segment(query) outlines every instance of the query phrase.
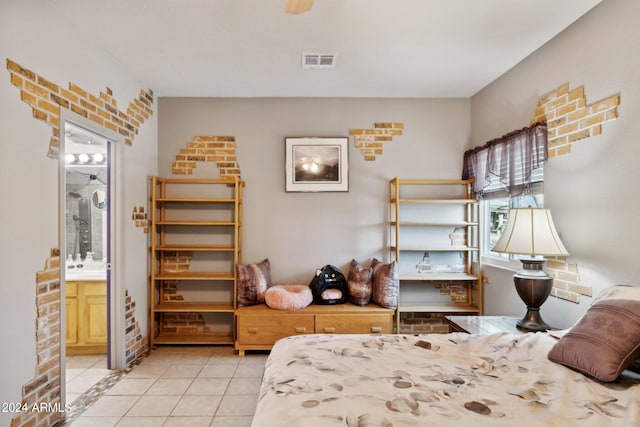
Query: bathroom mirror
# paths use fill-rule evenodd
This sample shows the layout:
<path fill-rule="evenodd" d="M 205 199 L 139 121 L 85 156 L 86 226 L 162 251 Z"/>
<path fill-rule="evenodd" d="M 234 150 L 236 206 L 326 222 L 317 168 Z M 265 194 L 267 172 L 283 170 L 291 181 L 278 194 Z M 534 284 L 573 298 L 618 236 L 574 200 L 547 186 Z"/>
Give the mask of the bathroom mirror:
<path fill-rule="evenodd" d="M 105 208 L 106 206 L 106 193 L 103 189 L 98 189 L 93 192 L 92 198 L 92 202 L 94 207 L 101 210 Z"/>
<path fill-rule="evenodd" d="M 85 260 L 88 252 L 92 253 L 95 260 L 103 260 L 106 256 L 107 230 L 107 193 L 108 195 L 107 141 L 84 129 L 67 123 L 65 139 L 66 201 L 66 254 L 75 260 L 79 258 Z"/>

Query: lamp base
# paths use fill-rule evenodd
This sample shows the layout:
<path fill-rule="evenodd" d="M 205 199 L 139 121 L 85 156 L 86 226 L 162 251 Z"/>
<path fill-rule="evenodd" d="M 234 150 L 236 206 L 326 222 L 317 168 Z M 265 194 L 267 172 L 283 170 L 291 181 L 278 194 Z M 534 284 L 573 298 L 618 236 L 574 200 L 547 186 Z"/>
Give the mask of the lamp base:
<path fill-rule="evenodd" d="M 523 318 L 515 324 L 517 327 L 528 332 L 545 331 L 552 328 L 547 323 L 542 320 L 539 310 L 550 294 L 553 286 L 553 279 L 543 270 L 543 266 L 546 260 L 542 259 L 520 259 L 523 265 L 523 269 L 514 275 L 514 283 L 518 294 L 527 307 L 527 312 Z"/>
<path fill-rule="evenodd" d="M 552 328 L 541 318 L 539 311 L 531 308 L 528 308 L 527 312 L 524 317 L 520 320 L 516 322 L 516 328 L 529 332 L 546 331 Z"/>

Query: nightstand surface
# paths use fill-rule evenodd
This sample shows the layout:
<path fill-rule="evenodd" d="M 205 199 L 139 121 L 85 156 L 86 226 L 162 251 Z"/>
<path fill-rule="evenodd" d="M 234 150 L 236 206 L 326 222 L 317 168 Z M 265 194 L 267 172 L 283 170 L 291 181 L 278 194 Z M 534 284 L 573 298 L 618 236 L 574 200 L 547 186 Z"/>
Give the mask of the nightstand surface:
<path fill-rule="evenodd" d="M 465 332 L 471 334 L 475 334 L 486 335 L 501 332 L 506 332 L 516 334 L 524 334 L 527 332 L 516 328 L 516 322 L 521 318 L 502 316 L 444 316 L 450 327 L 450 332 Z"/>

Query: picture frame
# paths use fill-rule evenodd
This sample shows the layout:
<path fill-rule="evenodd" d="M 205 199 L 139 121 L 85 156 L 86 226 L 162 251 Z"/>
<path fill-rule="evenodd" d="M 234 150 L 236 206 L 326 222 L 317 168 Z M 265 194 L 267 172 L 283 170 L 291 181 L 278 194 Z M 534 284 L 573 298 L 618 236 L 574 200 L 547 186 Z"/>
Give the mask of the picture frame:
<path fill-rule="evenodd" d="M 285 137 L 285 192 L 348 192 L 348 137 Z"/>

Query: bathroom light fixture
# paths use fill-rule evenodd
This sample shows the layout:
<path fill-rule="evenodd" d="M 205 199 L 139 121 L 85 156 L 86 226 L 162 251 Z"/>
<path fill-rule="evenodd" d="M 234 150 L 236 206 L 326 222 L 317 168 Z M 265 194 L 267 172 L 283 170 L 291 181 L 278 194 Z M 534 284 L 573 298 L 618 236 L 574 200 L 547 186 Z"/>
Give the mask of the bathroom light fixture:
<path fill-rule="evenodd" d="M 66 153 L 65 156 L 65 164 L 70 165 L 104 165 L 106 162 L 106 156 L 101 153 L 75 153 L 77 154 L 70 153 Z"/>

